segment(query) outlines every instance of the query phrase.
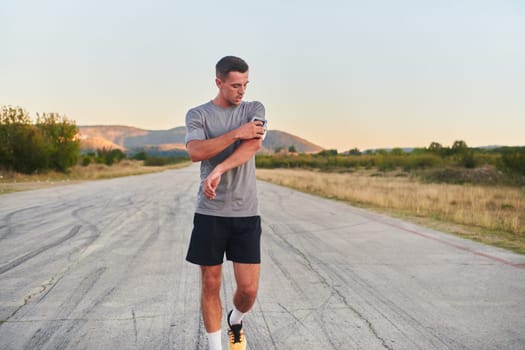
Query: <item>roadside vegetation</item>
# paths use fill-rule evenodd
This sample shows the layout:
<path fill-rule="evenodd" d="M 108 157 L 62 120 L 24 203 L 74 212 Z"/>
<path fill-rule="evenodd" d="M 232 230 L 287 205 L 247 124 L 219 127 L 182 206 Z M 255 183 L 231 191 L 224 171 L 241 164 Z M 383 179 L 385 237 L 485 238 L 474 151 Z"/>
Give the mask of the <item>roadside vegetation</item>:
<path fill-rule="evenodd" d="M 2 107 L 0 111 L 0 167 L 6 170 L 29 174 L 40 171 L 54 170 L 64 172 L 77 163 L 80 146 L 77 136 L 78 129 L 74 122 L 63 116 L 56 113 L 48 113 L 38 114 L 35 123 L 23 108 Z"/>
<path fill-rule="evenodd" d="M 494 148 L 489 150 L 469 148 L 463 141 L 457 141 L 451 148 L 432 143 L 428 148 L 406 152 L 400 149 L 378 151 L 362 153 L 356 150 L 340 154 L 333 150 L 324 151 L 316 155 L 285 153 L 271 155 L 257 156 L 257 175 L 259 179 L 290 187 L 301 191 L 348 202 L 355 205 L 374 209 L 469 238 L 525 254 L 525 148 L 515 147 Z"/>
<path fill-rule="evenodd" d="M 38 188 L 71 182 L 100 179 L 149 173 L 184 166 L 190 163 L 189 157 L 183 156 L 152 156 L 144 152 L 128 154 L 118 149 L 99 149 L 88 152 L 81 152 L 78 136 L 78 128 L 75 122 L 57 113 L 49 113 L 37 114 L 35 122 L 26 111 L 19 107 L 14 108 L 5 106 L 0 109 L 0 194 L 10 192 Z"/>
<path fill-rule="evenodd" d="M 496 147 L 488 149 L 472 148 L 468 147 L 464 141 L 456 141 L 451 147 L 447 147 L 433 141 L 428 148 L 416 148 L 406 152 L 400 148 L 395 148 L 391 150 L 378 150 L 362 152 L 356 149 L 343 153 L 339 153 L 335 150 L 325 150 L 315 154 L 301 154 L 279 150 L 279 153 L 259 155 L 256 158 L 257 167 L 266 169 L 283 168 L 294 168 L 309 169 L 327 172 L 351 172 L 361 169 L 373 169 L 381 173 L 400 170 L 423 181 L 431 182 L 465 184 L 465 183 L 495 185 L 525 186 L 525 147 Z"/>

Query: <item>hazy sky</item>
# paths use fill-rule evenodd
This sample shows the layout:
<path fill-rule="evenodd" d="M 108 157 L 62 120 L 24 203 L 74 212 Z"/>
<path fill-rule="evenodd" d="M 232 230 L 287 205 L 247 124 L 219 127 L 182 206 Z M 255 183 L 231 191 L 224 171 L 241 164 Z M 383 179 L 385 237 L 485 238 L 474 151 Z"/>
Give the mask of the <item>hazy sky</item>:
<path fill-rule="evenodd" d="M 78 125 L 117 124 L 150 129 L 165 129 L 184 125 L 185 111 L 216 96 L 214 65 L 223 55 L 239 55 L 250 64 L 250 81 L 246 100 L 260 100 L 265 104 L 270 127 L 296 134 L 324 147 L 337 149 L 424 146 L 434 141 L 450 146 L 454 140 L 463 140 L 470 146 L 492 145 L 525 145 L 525 2 L 504 0 L 404 1 L 397 0 L 251 1 L 52 1 L 1 0 L 0 9 L 0 105 L 22 106 L 33 116 L 38 112 L 59 112 L 76 121 Z"/>

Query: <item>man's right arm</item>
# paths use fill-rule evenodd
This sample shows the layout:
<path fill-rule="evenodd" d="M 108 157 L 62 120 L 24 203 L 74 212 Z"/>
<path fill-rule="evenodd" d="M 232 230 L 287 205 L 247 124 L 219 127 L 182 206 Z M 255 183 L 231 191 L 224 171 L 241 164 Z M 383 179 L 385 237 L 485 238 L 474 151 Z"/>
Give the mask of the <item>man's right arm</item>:
<path fill-rule="evenodd" d="M 204 140 L 189 140 L 186 147 L 192 161 L 196 162 L 209 159 L 218 154 L 237 140 L 245 140 L 257 138 L 261 138 L 264 134 L 265 131 L 260 122 L 251 122 L 245 124 L 238 128 L 228 132 L 215 138 Z"/>

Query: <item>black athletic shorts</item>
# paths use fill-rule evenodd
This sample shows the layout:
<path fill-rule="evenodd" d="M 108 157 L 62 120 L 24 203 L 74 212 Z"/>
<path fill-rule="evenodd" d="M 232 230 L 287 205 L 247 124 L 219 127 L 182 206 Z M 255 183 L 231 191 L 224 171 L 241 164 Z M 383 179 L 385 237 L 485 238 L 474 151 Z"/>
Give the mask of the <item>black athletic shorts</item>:
<path fill-rule="evenodd" d="M 218 265 L 223 263 L 224 256 L 225 252 L 227 259 L 234 262 L 256 264 L 260 263 L 260 251 L 261 223 L 260 216 L 244 217 L 224 217 L 205 215 L 196 213 L 194 217 L 194 223 L 187 255 L 186 260 L 192 263 L 205 266 L 209 266 Z"/>

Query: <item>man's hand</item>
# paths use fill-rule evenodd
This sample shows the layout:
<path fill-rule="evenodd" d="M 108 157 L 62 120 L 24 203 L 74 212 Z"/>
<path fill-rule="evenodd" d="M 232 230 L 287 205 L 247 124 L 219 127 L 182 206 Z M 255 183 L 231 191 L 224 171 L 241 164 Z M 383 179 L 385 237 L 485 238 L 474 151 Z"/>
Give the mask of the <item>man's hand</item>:
<path fill-rule="evenodd" d="M 213 170 L 207 177 L 203 182 L 203 192 L 206 197 L 211 200 L 215 199 L 216 193 L 216 189 L 220 182 L 221 178 L 221 174 L 219 171 Z"/>
<path fill-rule="evenodd" d="M 236 129 L 237 134 L 237 138 L 243 140 L 247 140 L 256 138 L 258 139 L 262 138 L 265 132 L 265 130 L 261 121 L 253 121 L 255 122 L 251 122 L 244 124 L 240 127 Z"/>

